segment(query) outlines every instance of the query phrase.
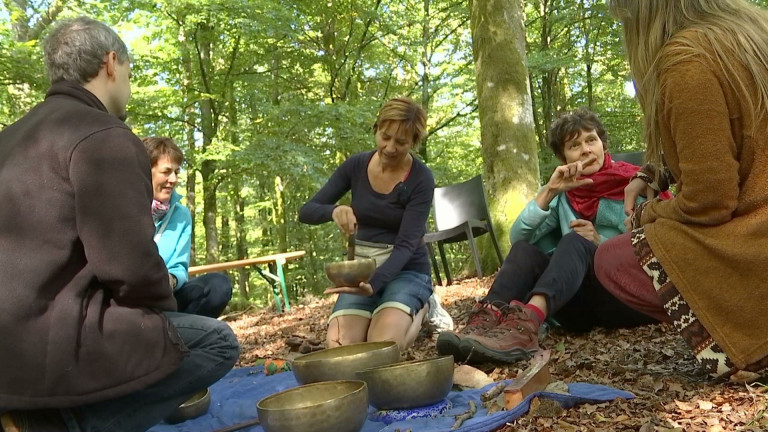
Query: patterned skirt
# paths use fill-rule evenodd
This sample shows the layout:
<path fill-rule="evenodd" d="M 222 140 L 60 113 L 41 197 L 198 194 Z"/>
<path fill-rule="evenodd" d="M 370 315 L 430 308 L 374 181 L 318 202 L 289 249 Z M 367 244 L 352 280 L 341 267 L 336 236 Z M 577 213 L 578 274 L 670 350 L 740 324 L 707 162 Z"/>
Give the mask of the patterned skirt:
<path fill-rule="evenodd" d="M 721 347 L 715 342 L 710 334 L 697 317 L 671 280 L 651 249 L 644 232 L 644 228 L 640 227 L 632 231 L 631 241 L 642 268 L 652 279 L 654 287 L 662 301 L 666 313 L 672 318 L 674 327 L 693 351 L 695 357 L 702 367 L 712 377 L 725 379 L 739 371 Z M 745 371 L 758 372 L 768 368 L 768 356 L 761 360 L 746 367 Z"/>

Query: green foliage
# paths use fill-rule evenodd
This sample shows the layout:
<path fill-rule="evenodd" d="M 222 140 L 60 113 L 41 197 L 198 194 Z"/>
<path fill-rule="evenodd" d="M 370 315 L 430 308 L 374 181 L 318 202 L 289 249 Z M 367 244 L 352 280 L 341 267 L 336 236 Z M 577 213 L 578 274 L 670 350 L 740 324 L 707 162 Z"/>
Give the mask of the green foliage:
<path fill-rule="evenodd" d="M 326 0 L 201 0 L 35 1 L 4 1 L 0 7 L 0 121 L 2 128 L 17 119 L 43 98 L 48 84 L 42 63 L 41 40 L 56 19 L 86 14 L 111 24 L 128 43 L 133 57 L 133 90 L 128 122 L 139 136 L 156 135 L 172 136 L 186 153 L 180 188 L 195 216 L 195 262 L 253 257 L 285 250 L 307 250 L 307 256 L 287 265 L 292 298 L 319 293 L 326 287 L 323 263 L 340 258 L 344 242 L 333 223 L 310 227 L 297 222 L 298 211 L 348 155 L 374 148 L 371 126 L 380 105 L 391 97 L 406 95 L 427 105 L 430 135 L 419 154 L 433 170 L 438 186 L 466 180 L 483 171 L 475 72 L 467 2 L 452 0 Z M 603 0 L 529 0 L 525 2 L 527 34 L 527 58 L 539 147 L 540 175 L 547 178 L 557 163 L 546 145 L 546 128 L 558 112 L 589 105 L 599 113 L 608 129 L 613 151 L 642 149 L 641 112 L 633 97 L 624 90 L 630 81 L 618 23 L 607 15 Z M 253 271 L 244 292 L 237 291 L 232 307 L 272 302 L 267 284 Z M 452 249 L 454 268 L 468 256 L 466 249 Z"/>

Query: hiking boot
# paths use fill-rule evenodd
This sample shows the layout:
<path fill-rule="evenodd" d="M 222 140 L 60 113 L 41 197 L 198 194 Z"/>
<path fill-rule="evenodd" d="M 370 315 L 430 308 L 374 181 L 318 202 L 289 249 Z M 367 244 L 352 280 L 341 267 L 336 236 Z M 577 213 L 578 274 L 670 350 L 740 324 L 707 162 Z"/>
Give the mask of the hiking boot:
<path fill-rule="evenodd" d="M 483 334 L 499 324 L 502 314 L 499 308 L 486 302 L 477 302 L 470 313 L 467 325 L 458 332 L 448 331 L 444 331 L 439 334 L 436 344 L 439 355 L 453 355 L 456 362 L 463 362 L 466 357 L 460 347 L 462 340 L 470 336 Z"/>
<path fill-rule="evenodd" d="M 534 311 L 517 301 L 513 301 L 501 311 L 502 315 L 499 324 L 483 334 L 470 335 L 462 339 L 460 347 L 463 357 L 474 362 L 497 362 L 512 363 L 517 361 L 531 358 L 540 348 L 538 343 L 539 331 L 541 324 Z"/>
<path fill-rule="evenodd" d="M 60 413 L 58 410 L 37 410 L 33 411 L 22 411 L 4 412 L 0 418 L 0 431 L 7 432 L 66 432 L 68 430 Z"/>

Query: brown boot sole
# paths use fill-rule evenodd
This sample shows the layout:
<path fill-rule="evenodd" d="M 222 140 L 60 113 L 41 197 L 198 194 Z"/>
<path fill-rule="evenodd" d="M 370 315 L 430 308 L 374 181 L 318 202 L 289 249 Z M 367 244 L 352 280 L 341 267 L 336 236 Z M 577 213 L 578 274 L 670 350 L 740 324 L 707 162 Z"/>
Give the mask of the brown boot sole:
<path fill-rule="evenodd" d="M 463 356 L 467 362 L 474 363 L 493 363 L 497 362 L 506 363 L 514 363 L 523 360 L 531 359 L 538 349 L 532 349 L 516 348 L 504 351 L 491 349 L 470 338 L 461 340 L 460 348 Z"/>
<path fill-rule="evenodd" d="M 460 346 L 462 339 L 455 333 L 445 331 L 447 332 L 441 332 L 436 342 L 436 346 L 437 350 L 440 355 L 453 355 L 454 359 L 454 362 L 460 363 L 465 361 L 466 357 L 461 350 Z"/>

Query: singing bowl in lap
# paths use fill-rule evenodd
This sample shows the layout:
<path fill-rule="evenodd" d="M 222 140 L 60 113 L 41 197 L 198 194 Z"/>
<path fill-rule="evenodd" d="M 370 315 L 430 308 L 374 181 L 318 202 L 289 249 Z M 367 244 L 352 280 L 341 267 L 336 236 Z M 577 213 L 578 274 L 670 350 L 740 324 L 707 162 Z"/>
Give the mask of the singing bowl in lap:
<path fill-rule="evenodd" d="M 366 342 L 335 347 L 326 349 L 298 357 L 292 361 L 292 371 L 299 384 L 307 384 L 316 382 L 340 380 L 356 380 L 356 371 L 389 364 L 399 361 L 400 355 L 397 343 L 393 341 L 382 341 L 380 342 Z"/>
<path fill-rule="evenodd" d="M 207 413 L 210 405 L 211 397 L 209 388 L 197 393 L 178 407 L 169 415 L 164 420 L 166 423 L 171 424 L 179 423 L 191 419 L 195 418 Z"/>
<path fill-rule="evenodd" d="M 369 400 L 371 405 L 380 410 L 416 408 L 434 404 L 446 397 L 452 388 L 454 367 L 452 355 L 429 359 L 404 362 L 362 370 L 356 376 L 368 384 Z"/>
<path fill-rule="evenodd" d="M 373 275 L 376 269 L 376 260 L 372 259 L 358 259 L 349 261 L 330 262 L 325 264 L 325 269 L 328 279 L 333 283 L 335 287 L 357 287 L 362 282 L 368 282 Z"/>
<path fill-rule="evenodd" d="M 291 389 L 266 397 L 258 402 L 257 409 L 261 425 L 266 432 L 297 432 L 314 431 L 359 432 L 367 419 L 368 400 L 367 385 L 361 381 L 332 381 L 306 385 Z"/>

